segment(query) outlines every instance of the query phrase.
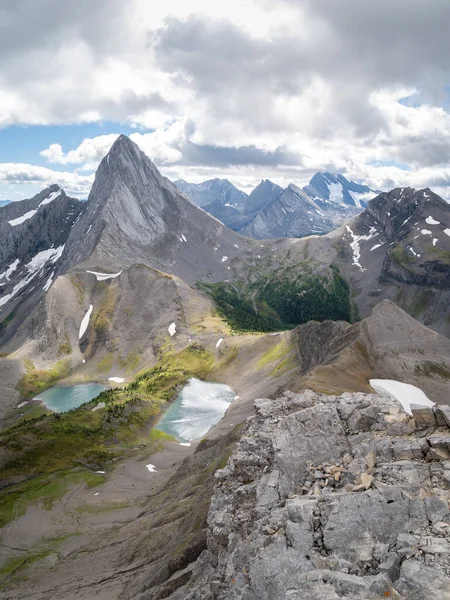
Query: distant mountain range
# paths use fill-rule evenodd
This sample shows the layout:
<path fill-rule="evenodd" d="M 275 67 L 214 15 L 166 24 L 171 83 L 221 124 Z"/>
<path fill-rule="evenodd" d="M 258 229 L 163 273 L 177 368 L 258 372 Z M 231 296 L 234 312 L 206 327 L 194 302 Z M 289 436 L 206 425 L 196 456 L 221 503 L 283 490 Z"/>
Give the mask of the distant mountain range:
<path fill-rule="evenodd" d="M 6 205 L 10 204 L 10 200 L 0 200 L 0 207 L 6 206 Z"/>
<path fill-rule="evenodd" d="M 282 237 L 302 237 L 313 234 L 322 234 L 330 231 L 347 219 L 357 214 L 367 205 L 368 200 L 378 193 L 367 186 L 350 181 L 342 175 L 336 175 L 326 172 L 319 172 L 314 175 L 309 184 L 302 189 L 293 184 L 284 189 L 268 180 L 263 180 L 248 196 L 226 179 L 216 179 L 197 184 L 190 184 L 183 180 L 175 181 L 177 188 L 195 203 L 220 220 L 227 226 L 243 235 L 259 239 Z"/>

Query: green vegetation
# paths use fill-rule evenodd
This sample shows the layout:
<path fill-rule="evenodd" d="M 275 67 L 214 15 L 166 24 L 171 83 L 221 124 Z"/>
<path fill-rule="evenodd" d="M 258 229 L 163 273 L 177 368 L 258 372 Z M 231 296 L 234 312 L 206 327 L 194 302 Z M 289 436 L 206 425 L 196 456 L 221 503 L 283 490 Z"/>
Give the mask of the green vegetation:
<path fill-rule="evenodd" d="M 432 259 L 443 263 L 449 265 L 450 263 L 450 252 L 442 250 L 438 248 L 433 247 L 428 250 Z"/>
<path fill-rule="evenodd" d="M 405 247 L 401 245 L 397 245 L 388 252 L 389 256 L 393 262 L 399 266 L 406 268 L 409 265 L 413 264 L 416 261 L 412 253 L 407 253 Z"/>
<path fill-rule="evenodd" d="M 27 507 L 41 503 L 46 510 L 50 510 L 55 502 L 62 498 L 71 484 L 83 484 L 90 488 L 95 487 L 105 482 L 104 476 L 85 470 L 76 470 L 69 472 L 64 472 L 58 475 L 46 475 L 38 477 L 20 484 L 11 486 L 1 491 L 0 498 L 0 527 L 2 527 L 14 518 L 25 514 Z"/>
<path fill-rule="evenodd" d="M 117 299 L 117 293 L 114 287 L 109 286 L 106 291 L 99 309 L 94 314 L 92 321 L 92 327 L 96 334 L 100 335 L 105 333 L 109 330 Z"/>
<path fill-rule="evenodd" d="M 425 291 L 416 299 L 411 311 L 412 316 L 416 318 L 416 319 L 420 317 L 425 311 L 428 307 L 433 298 L 433 291 Z"/>
<path fill-rule="evenodd" d="M 65 355 L 69 355 L 72 353 L 72 349 L 68 335 L 66 333 L 64 342 L 59 345 L 58 351 L 58 355 L 60 356 Z"/>
<path fill-rule="evenodd" d="M 13 310 L 11 313 L 0 322 L 0 335 L 4 333 L 5 332 L 8 325 L 13 319 L 15 315 L 15 313 Z"/>
<path fill-rule="evenodd" d="M 165 435 L 161 433 L 150 433 L 150 429 L 167 403 L 191 376 L 205 378 L 213 366 L 214 356 L 196 343 L 181 352 L 167 355 L 153 368 L 141 373 L 137 379 L 128 386 L 104 391 L 93 401 L 66 413 L 56 413 L 22 421 L 0 433 L 0 445 L 11 453 L 12 458 L 2 467 L 3 480 L 17 476 L 37 477 L 76 466 L 99 469 L 119 455 L 123 456 L 137 451 L 143 445 L 158 449 Z M 92 411 L 99 401 L 106 405 L 104 410 Z M 0 503 L 3 496 L 4 490 L 0 495 Z"/>
<path fill-rule="evenodd" d="M 33 554 L 26 554 L 22 556 L 13 557 L 9 559 L 1 565 L 0 570 L 0 577 L 3 579 L 10 577 L 17 574 L 17 572 L 29 566 L 38 561 L 45 559 L 52 552 L 49 550 Z"/>
<path fill-rule="evenodd" d="M 108 373 L 111 369 L 114 363 L 114 357 L 112 353 L 110 353 L 98 363 L 98 370 L 102 373 Z"/>
<path fill-rule="evenodd" d="M 207 293 L 215 300 L 218 312 L 235 331 L 257 331 L 268 332 L 291 328 L 311 320 L 323 321 L 329 319 L 353 322 L 358 316 L 351 298 L 349 285 L 342 277 L 336 267 L 330 266 L 329 270 L 320 276 L 309 270 L 299 273 L 292 269 L 270 279 L 262 278 L 255 282 L 240 286 L 222 282 L 214 284 L 198 284 L 198 287 Z"/>
<path fill-rule="evenodd" d="M 52 386 L 56 381 L 69 375 L 70 369 L 70 359 L 64 359 L 57 362 L 52 369 L 46 370 L 42 370 L 36 369 L 32 361 L 27 359 L 24 362 L 27 372 L 22 376 L 18 384 L 18 389 L 25 398 L 41 392 Z"/>

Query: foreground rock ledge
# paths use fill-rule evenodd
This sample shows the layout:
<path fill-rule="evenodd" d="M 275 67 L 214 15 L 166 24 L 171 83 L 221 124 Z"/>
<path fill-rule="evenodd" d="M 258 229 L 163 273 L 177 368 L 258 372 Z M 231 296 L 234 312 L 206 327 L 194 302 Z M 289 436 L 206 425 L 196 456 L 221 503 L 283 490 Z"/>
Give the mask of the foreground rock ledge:
<path fill-rule="evenodd" d="M 308 391 L 298 395 L 288 392 L 277 400 L 260 399 L 255 402 L 256 414 L 248 420 L 242 437 L 224 469 L 218 471 L 209 516 L 208 546 L 193 566 L 190 581 L 171 595 L 172 599 L 331 600 L 342 598 L 361 600 L 388 598 L 411 600 L 450 599 L 450 521 L 448 484 L 450 480 L 450 434 L 445 417 L 447 407 L 413 410 L 413 418 L 404 414 L 396 403 L 380 396 L 357 393 L 334 397 L 319 395 Z"/>

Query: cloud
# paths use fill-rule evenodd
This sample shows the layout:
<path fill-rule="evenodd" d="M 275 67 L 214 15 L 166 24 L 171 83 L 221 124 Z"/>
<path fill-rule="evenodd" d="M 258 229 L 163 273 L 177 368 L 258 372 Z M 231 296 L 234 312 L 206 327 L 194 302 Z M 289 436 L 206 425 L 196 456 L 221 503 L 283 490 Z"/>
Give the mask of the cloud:
<path fill-rule="evenodd" d="M 370 3 L 359 0 L 281 0 L 275 3 L 264 0 L 231 0 L 214 2 L 170 0 L 155 4 L 144 0 L 82 0 L 70 3 L 51 0 L 13 2 L 5 0 L 0 5 L 0 126 L 15 124 L 67 124 L 107 120 L 134 125 L 137 131 L 131 136 L 165 172 L 196 179 L 203 174 L 219 175 L 225 173 L 247 186 L 259 177 L 302 179 L 321 167 L 342 171 L 359 179 L 368 178 L 379 187 L 388 182 L 404 185 L 405 180 L 446 182 L 445 168 L 450 160 L 450 114 L 444 109 L 450 77 L 450 39 L 445 30 L 450 18 L 450 5 L 447 0 L 382 0 Z M 86 138 L 77 148 L 64 148 L 56 142 L 40 153 L 50 164 L 64 165 L 79 172 L 93 170 L 112 142 L 114 135 Z M 375 165 L 403 162 L 411 171 Z"/>
<path fill-rule="evenodd" d="M 12 183 L 17 185 L 33 183 L 45 188 L 55 182 L 65 189 L 66 193 L 76 195 L 87 196 L 93 183 L 94 175 L 79 175 L 78 173 L 54 171 L 46 168 L 26 164 L 14 163 L 0 163 L 0 184 Z"/>

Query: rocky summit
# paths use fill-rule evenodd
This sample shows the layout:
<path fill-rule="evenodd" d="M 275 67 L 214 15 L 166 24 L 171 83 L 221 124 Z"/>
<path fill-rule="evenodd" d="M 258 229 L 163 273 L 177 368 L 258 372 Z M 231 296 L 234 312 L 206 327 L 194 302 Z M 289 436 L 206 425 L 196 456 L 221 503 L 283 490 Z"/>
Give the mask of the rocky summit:
<path fill-rule="evenodd" d="M 209 513 L 207 547 L 191 568 L 188 583 L 168 597 L 179 600 L 219 600 L 244 598 L 248 600 L 329 600 L 341 598 L 365 600 L 389 597 L 401 600 L 450 599 L 450 493 L 450 413 L 447 405 L 430 408 L 413 407 L 411 418 L 401 412 L 398 404 L 384 397 L 367 394 L 345 394 L 339 397 L 311 393 L 295 394 L 287 392 L 276 400 L 260 399 L 255 402 L 255 416 L 250 418 L 225 468 L 218 471 Z"/>

